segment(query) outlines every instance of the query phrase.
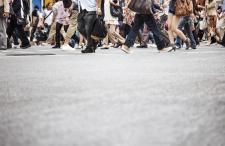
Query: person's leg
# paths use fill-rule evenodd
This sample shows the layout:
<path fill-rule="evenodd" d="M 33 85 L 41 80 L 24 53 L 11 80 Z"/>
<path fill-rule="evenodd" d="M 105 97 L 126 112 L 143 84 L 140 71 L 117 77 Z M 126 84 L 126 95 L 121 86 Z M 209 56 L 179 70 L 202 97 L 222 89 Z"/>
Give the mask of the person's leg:
<path fill-rule="evenodd" d="M 53 43 L 55 39 L 54 38 L 56 31 L 56 22 L 53 22 L 51 26 L 50 31 L 48 36 L 47 43 L 52 44 L 53 44 Z"/>
<path fill-rule="evenodd" d="M 176 34 L 178 36 L 184 41 L 186 45 L 186 49 L 188 49 L 190 46 L 190 40 L 185 36 L 183 32 L 178 29 L 178 25 L 179 23 L 180 17 L 174 15 L 172 19 L 172 23 L 171 28 L 172 32 Z"/>
<path fill-rule="evenodd" d="M 196 42 L 192 32 L 191 26 L 191 22 L 190 17 L 186 17 L 188 18 L 185 18 L 187 22 L 184 27 L 185 30 L 187 35 L 190 40 L 191 46 L 191 48 L 196 49 Z"/>
<path fill-rule="evenodd" d="M 55 34 L 56 45 L 53 47 L 51 48 L 60 48 L 61 44 L 60 46 L 61 35 L 60 32 L 63 25 L 57 22 L 56 25 L 56 36 Z"/>
<path fill-rule="evenodd" d="M 36 32 L 37 26 L 33 26 L 31 32 L 30 41 L 32 42 L 33 41 L 35 32 Z"/>
<path fill-rule="evenodd" d="M 157 45 L 157 49 L 160 50 L 165 49 L 163 48 L 168 47 L 168 44 L 165 42 L 169 42 L 165 40 L 165 37 L 160 30 L 159 27 L 158 27 L 153 15 L 146 15 L 144 18 L 144 20 L 149 29 L 152 31 L 156 45 Z"/>
<path fill-rule="evenodd" d="M 140 14 L 136 14 L 134 19 L 134 23 L 129 33 L 128 34 L 128 35 L 125 42 L 125 46 L 129 47 L 133 46 L 136 39 L 136 37 L 140 28 L 141 28 L 144 23 L 144 20 L 142 15 Z"/>
<path fill-rule="evenodd" d="M 1 41 L 0 45 L 0 49 L 5 49 L 3 50 L 7 49 L 7 39 L 6 35 L 7 37 L 6 32 L 6 27 L 7 23 L 6 22 L 6 18 L 0 18 L 0 41 L 1 39 L 0 43 Z"/>
<path fill-rule="evenodd" d="M 65 44 L 68 44 L 72 36 L 73 36 L 77 29 L 77 25 L 78 11 L 74 10 L 73 9 L 71 13 L 70 22 L 71 22 L 67 31 L 65 39 Z"/>
<path fill-rule="evenodd" d="M 16 17 L 12 15 L 11 14 L 10 20 L 8 24 L 8 26 L 6 31 L 7 35 L 7 48 L 12 48 L 12 44 L 11 44 L 10 40 L 16 27 L 16 25 L 17 21 L 16 23 Z"/>
<path fill-rule="evenodd" d="M 142 46 L 146 48 L 147 48 L 147 44 L 149 40 L 150 36 L 150 30 L 149 30 L 147 25 L 145 23 L 144 25 L 142 37 L 142 39 L 141 46 Z"/>
<path fill-rule="evenodd" d="M 84 35 L 87 40 L 87 45 L 85 50 L 82 50 L 82 53 L 94 53 L 96 49 L 97 45 L 93 39 L 92 40 L 91 36 L 93 29 L 94 23 L 96 19 L 96 12 L 89 12 L 85 13 L 83 20 L 84 18 L 84 25 L 85 31 Z"/>
<path fill-rule="evenodd" d="M 105 38 L 104 38 L 102 42 L 103 44 L 102 50 L 103 49 L 108 49 L 109 47 L 108 48 L 109 42 L 109 24 L 107 24 L 105 25 L 107 30 L 107 34 Z"/>
<path fill-rule="evenodd" d="M 20 40 L 21 40 L 21 48 L 24 49 L 25 49 L 31 46 L 27 36 L 26 37 L 26 33 L 24 31 L 24 26 L 20 25 L 17 25 L 16 27 L 18 31 Z"/>

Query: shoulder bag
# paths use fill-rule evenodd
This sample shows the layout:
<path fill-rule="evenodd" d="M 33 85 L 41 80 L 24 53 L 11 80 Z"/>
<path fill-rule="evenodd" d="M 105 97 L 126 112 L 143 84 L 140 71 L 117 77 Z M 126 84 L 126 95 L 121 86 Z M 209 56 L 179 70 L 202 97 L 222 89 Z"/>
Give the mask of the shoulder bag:
<path fill-rule="evenodd" d="M 193 13 L 193 5 L 192 0 L 176 0 L 176 4 L 175 15 L 178 16 L 188 16 Z"/>
<path fill-rule="evenodd" d="M 123 15 L 123 11 L 121 7 L 119 6 L 114 6 L 114 5 L 110 3 L 110 12 L 113 17 L 119 17 Z"/>

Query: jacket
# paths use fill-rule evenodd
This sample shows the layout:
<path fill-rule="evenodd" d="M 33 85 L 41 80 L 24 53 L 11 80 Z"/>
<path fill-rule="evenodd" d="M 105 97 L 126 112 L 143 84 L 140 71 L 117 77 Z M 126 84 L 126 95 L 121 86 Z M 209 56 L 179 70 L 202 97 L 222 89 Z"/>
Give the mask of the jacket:
<path fill-rule="evenodd" d="M 22 1 L 23 3 L 23 8 L 24 6 L 23 10 L 25 17 L 29 14 L 30 10 L 29 1 L 28 0 L 14 0 L 12 4 L 11 5 L 12 10 L 15 16 L 16 14 L 17 17 L 21 17 L 21 5 L 22 7 L 21 2 Z"/>

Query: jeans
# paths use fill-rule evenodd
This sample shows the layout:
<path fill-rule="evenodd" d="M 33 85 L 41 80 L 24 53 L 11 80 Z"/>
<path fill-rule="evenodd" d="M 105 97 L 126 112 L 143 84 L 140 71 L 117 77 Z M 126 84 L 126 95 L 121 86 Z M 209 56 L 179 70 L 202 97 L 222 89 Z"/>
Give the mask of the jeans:
<path fill-rule="evenodd" d="M 83 10 L 79 13 L 78 18 L 78 31 L 86 38 L 87 42 L 87 48 L 96 48 L 95 42 L 91 37 L 91 36 L 93 29 L 94 23 L 96 19 L 96 11 L 89 11 Z"/>
<path fill-rule="evenodd" d="M 191 23 L 190 16 L 185 16 L 183 17 L 182 17 L 178 27 L 178 29 L 182 30 L 183 26 L 184 28 L 184 29 L 187 35 L 190 40 L 191 46 L 192 48 L 196 48 L 196 42 L 191 29 Z M 176 39 L 176 45 L 181 46 L 181 39 L 182 38 L 178 37 Z"/>
<path fill-rule="evenodd" d="M 143 25 L 145 23 L 151 31 L 153 34 L 155 42 L 157 46 L 158 50 L 160 50 L 166 47 L 167 47 L 165 43 L 164 38 L 162 35 L 162 33 L 158 27 L 155 20 L 153 15 L 149 14 L 136 14 L 134 20 L 134 24 L 130 32 L 129 33 L 125 42 L 125 45 L 129 47 L 133 46 L 134 43 L 139 30 Z"/>

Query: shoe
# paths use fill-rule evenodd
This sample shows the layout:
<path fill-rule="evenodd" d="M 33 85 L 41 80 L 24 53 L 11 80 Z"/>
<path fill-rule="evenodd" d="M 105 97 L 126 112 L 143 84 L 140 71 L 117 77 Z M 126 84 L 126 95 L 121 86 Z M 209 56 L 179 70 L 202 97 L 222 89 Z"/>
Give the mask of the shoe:
<path fill-rule="evenodd" d="M 83 53 L 95 53 L 95 50 L 91 48 L 87 48 L 81 51 Z"/>
<path fill-rule="evenodd" d="M 164 48 L 160 50 L 159 49 L 159 53 L 165 53 L 169 52 L 176 51 L 176 47 L 174 46 L 170 47 Z"/>
<path fill-rule="evenodd" d="M 100 48 L 103 49 L 109 49 L 108 45 L 104 45 Z"/>
<path fill-rule="evenodd" d="M 188 50 L 190 48 L 191 44 L 190 43 L 190 39 L 188 37 L 185 42 L 186 46 L 186 50 Z"/>
<path fill-rule="evenodd" d="M 150 44 L 150 47 L 156 48 L 157 47 L 156 44 Z"/>
<path fill-rule="evenodd" d="M 148 48 L 148 46 L 146 44 L 144 45 L 137 46 L 137 48 Z"/>
<path fill-rule="evenodd" d="M 32 46 L 29 44 L 27 45 L 21 45 L 20 48 L 22 49 L 26 49 Z"/>
<path fill-rule="evenodd" d="M 56 44 L 56 45 L 51 48 L 53 49 L 60 49 L 60 45 L 58 44 Z"/>
<path fill-rule="evenodd" d="M 128 46 L 124 45 L 122 45 L 121 50 L 128 54 L 131 54 L 132 52 Z"/>
<path fill-rule="evenodd" d="M 7 50 L 7 48 L 0 48 L 0 50 Z"/>
<path fill-rule="evenodd" d="M 118 43 L 114 46 L 114 48 L 118 48 L 123 45 L 122 44 Z"/>
<path fill-rule="evenodd" d="M 13 45 L 13 48 L 16 49 L 20 48 L 20 46 L 18 45 Z"/>
<path fill-rule="evenodd" d="M 192 49 L 197 49 L 196 46 L 191 46 Z"/>
<path fill-rule="evenodd" d="M 76 50 L 69 45 L 67 44 L 62 46 L 62 50 L 75 51 L 73 50 Z"/>

